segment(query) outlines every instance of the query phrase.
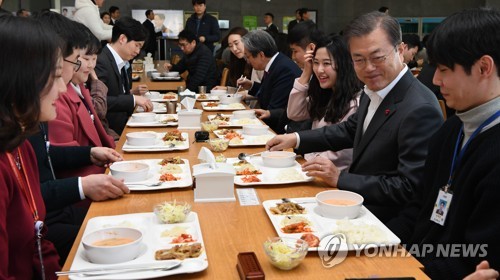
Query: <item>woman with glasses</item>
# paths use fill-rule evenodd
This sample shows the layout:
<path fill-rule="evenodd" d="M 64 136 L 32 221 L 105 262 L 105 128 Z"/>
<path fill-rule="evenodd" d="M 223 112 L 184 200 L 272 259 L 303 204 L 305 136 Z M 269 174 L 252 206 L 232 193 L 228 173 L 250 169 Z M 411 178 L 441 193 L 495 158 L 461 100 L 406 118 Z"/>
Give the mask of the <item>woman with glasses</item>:
<path fill-rule="evenodd" d="M 361 85 L 356 76 L 349 51 L 347 45 L 341 36 L 333 36 L 330 41 L 325 38 L 316 43 L 316 48 L 310 47 L 304 56 L 304 68 L 301 76 L 296 79 L 288 100 L 287 115 L 290 120 L 297 121 L 312 120 L 312 129 L 344 121 L 357 110 Z M 308 160 L 316 156 L 322 156 L 332 160 L 337 167 L 341 170 L 347 169 L 352 161 L 352 149 L 347 149 L 336 152 L 328 151 L 307 154 L 303 156 Z"/>
<path fill-rule="evenodd" d="M 59 270 L 58 257 L 53 244 L 44 239 L 46 228 L 43 223 L 45 219 L 46 212 L 40 189 L 37 161 L 32 147 L 26 138 L 37 132 L 40 122 L 54 119 L 56 115 L 55 101 L 66 89 L 61 76 L 63 63 L 59 46 L 60 40 L 52 30 L 29 18 L 8 16 L 0 16 L 0 38 L 10 43 L 0 45 L 0 107 L 0 275 L 0 279 L 56 279 L 55 271 Z M 37 48 L 32 48 L 35 41 Z"/>

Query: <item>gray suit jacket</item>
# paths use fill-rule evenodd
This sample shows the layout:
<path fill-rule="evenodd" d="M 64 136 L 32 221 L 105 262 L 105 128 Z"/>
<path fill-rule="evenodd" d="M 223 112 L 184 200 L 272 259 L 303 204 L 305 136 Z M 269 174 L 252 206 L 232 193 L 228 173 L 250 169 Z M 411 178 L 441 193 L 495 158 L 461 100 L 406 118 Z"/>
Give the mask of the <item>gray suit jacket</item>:
<path fill-rule="evenodd" d="M 122 77 L 119 71 L 112 53 L 106 45 L 98 56 L 95 71 L 99 79 L 108 87 L 107 98 L 107 112 L 106 117 L 109 123 L 110 128 L 120 135 L 124 128 L 129 117 L 132 113 L 134 109 L 134 97 L 130 94 L 131 80 L 131 73 L 128 73 L 129 80 L 128 89 L 124 91 Z"/>
<path fill-rule="evenodd" d="M 350 169 L 341 173 L 338 182 L 338 188 L 355 192 L 360 194 L 364 197 L 366 206 L 383 221 L 395 216 L 411 198 L 415 190 L 423 180 L 423 169 L 426 157 L 428 141 L 433 134 L 437 131 L 443 122 L 443 117 L 436 98 L 432 92 L 415 78 L 408 70 L 401 79 L 388 94 L 378 108 L 363 135 L 363 125 L 370 101 L 366 94 L 362 95 L 358 111 L 349 117 L 347 121 L 315 130 L 299 132 L 300 140 L 299 152 L 306 153 L 317 151 L 330 150 L 336 151 L 348 148 L 353 148 L 353 159 Z"/>

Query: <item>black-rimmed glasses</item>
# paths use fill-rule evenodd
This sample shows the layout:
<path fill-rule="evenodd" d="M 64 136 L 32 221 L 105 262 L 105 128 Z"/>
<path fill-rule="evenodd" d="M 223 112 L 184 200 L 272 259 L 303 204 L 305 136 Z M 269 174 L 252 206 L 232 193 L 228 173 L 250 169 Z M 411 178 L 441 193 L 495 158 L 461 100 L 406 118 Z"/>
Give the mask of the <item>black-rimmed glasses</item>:
<path fill-rule="evenodd" d="M 62 59 L 66 62 L 70 63 L 74 65 L 74 71 L 76 72 L 80 69 L 81 65 L 81 61 L 77 59 L 77 61 L 75 62 L 70 61 L 66 59 Z"/>
<path fill-rule="evenodd" d="M 353 58 L 353 62 L 355 66 L 359 68 L 363 68 L 367 66 L 366 62 L 369 61 L 372 65 L 377 66 L 381 65 L 387 58 L 397 47 L 397 44 L 390 52 L 385 55 L 381 56 L 366 58 Z"/>

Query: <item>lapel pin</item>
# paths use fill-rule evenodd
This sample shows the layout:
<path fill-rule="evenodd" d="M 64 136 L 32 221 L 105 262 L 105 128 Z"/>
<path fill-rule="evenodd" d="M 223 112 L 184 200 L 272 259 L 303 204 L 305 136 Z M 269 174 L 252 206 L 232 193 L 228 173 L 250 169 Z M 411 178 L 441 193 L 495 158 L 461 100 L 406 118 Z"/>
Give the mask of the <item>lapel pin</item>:
<path fill-rule="evenodd" d="M 387 110 L 386 108 L 385 113 L 386 116 L 390 114 L 390 110 L 388 108 Z"/>

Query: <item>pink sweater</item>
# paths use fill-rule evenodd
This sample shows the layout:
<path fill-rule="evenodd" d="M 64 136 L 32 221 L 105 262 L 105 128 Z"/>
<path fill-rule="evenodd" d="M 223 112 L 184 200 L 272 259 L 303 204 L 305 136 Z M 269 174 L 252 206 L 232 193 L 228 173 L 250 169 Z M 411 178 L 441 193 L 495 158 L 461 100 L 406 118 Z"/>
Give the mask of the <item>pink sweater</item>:
<path fill-rule="evenodd" d="M 287 114 L 288 118 L 294 121 L 302 121 L 310 119 L 308 108 L 309 99 L 307 93 L 309 85 L 303 85 L 299 83 L 297 78 L 290 93 L 287 110 Z M 321 156 L 330 159 L 341 171 L 348 169 L 352 161 L 352 149 L 345 149 L 337 152 L 327 151 L 305 154 L 304 157 L 307 161 L 317 156 Z M 344 121 L 357 110 L 359 101 L 359 96 L 356 101 L 351 101 L 351 109 L 340 122 Z M 331 122 L 325 122 L 324 117 L 320 120 L 314 120 L 312 124 L 312 129 L 318 128 L 332 124 Z"/>

